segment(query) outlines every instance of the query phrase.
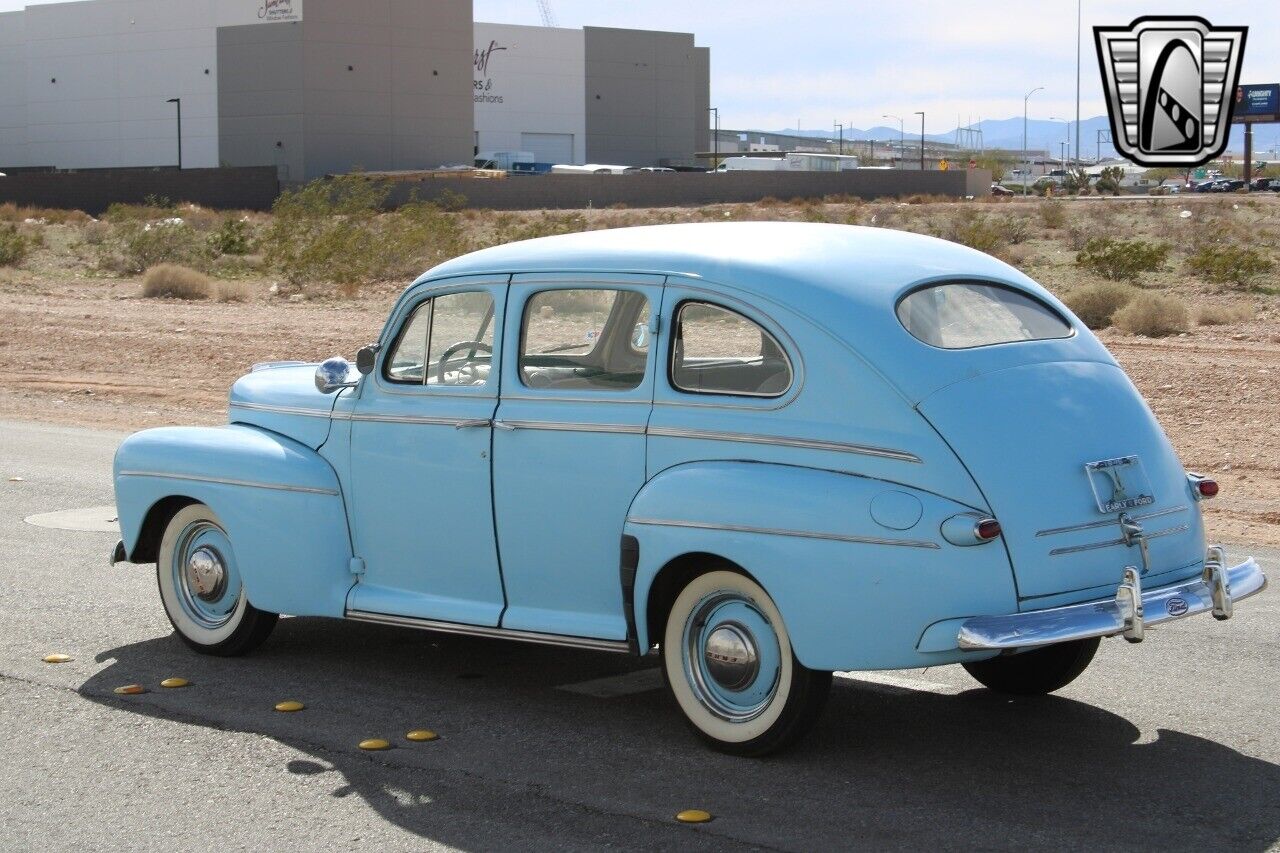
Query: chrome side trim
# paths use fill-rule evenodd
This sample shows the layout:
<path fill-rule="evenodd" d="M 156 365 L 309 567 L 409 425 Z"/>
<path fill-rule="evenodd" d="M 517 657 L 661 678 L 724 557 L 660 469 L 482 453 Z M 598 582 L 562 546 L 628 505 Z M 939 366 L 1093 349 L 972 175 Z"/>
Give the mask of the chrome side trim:
<path fill-rule="evenodd" d="M 282 491 L 331 496 L 337 496 L 340 492 L 332 489 L 260 482 L 236 479 L 160 472 L 132 470 L 120 470 L 116 476 L 126 476 L 145 477 L 209 483 L 221 485 L 228 485 Z"/>
<path fill-rule="evenodd" d="M 652 436 L 699 439 L 779 446 L 850 453 L 921 464 L 922 459 L 914 454 L 901 450 L 815 439 L 809 439 L 707 430 L 650 426 L 647 433 Z"/>
<path fill-rule="evenodd" d="M 333 420 L 343 420 L 365 422 L 451 426 L 455 427 L 472 425 L 474 418 L 418 416 L 411 415 L 348 413 L 334 413 Z"/>
<path fill-rule="evenodd" d="M 1049 552 L 1050 557 L 1128 544 L 1127 539 L 1123 538 L 1074 546 L 1056 548 Z M 1146 540 L 1184 532 L 1189 529 L 1189 525 L 1184 524 L 1143 535 Z"/>
<path fill-rule="evenodd" d="M 558 635 L 494 627 L 478 626 L 420 618 L 391 615 L 355 610 L 346 610 L 345 617 L 352 620 L 399 627 L 406 627 L 452 634 L 501 639 L 555 646 L 577 648 L 618 653 L 627 653 L 631 651 L 627 642 L 581 637 Z"/>
<path fill-rule="evenodd" d="M 826 540 L 860 544 L 868 544 L 935 549 L 940 549 L 939 545 L 931 541 L 858 536 L 842 534 L 782 529 L 664 519 L 636 518 L 627 518 L 628 523 L 640 525 L 659 526 L 747 533 Z"/>
<path fill-rule="evenodd" d="M 1267 578 L 1251 556 L 1238 565 L 1228 569 L 1210 558 L 1202 576 L 1189 582 L 1150 590 L 1138 590 L 1141 606 L 1136 608 L 1119 594 L 1115 597 L 1062 607 L 996 616 L 979 616 L 966 619 L 957 630 L 957 648 L 969 650 L 1000 650 L 1037 647 L 1074 640 L 1117 635 L 1131 631 L 1139 618 L 1145 627 L 1208 612 L 1220 619 L 1229 618 L 1232 604 L 1261 592 L 1267 585 Z"/>
<path fill-rule="evenodd" d="M 522 429 L 554 431 L 629 434 L 644 434 L 646 429 L 644 424 L 602 424 L 575 422 L 532 421 L 502 419 L 501 423 L 505 429 Z"/>
<path fill-rule="evenodd" d="M 1118 518 L 1110 518 L 1102 520 L 1063 527 L 1046 529 L 1036 532 L 1036 537 L 1055 535 L 1063 533 L 1102 528 L 1119 523 Z M 1142 521 L 1186 511 L 1189 507 L 1185 504 L 1170 508 L 1141 514 L 1136 514 L 1129 516 L 1136 521 Z"/>
<path fill-rule="evenodd" d="M 293 407 L 238 401 L 229 402 L 229 408 L 267 413 L 311 417 L 330 418 L 331 412 L 327 409 L 318 409 L 298 407 Z"/>

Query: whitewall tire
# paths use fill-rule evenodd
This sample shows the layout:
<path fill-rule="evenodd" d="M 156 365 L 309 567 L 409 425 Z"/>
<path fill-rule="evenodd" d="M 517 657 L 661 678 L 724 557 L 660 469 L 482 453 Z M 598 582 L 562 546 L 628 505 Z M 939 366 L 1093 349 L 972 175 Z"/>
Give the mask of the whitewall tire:
<path fill-rule="evenodd" d="M 735 571 L 715 570 L 694 577 L 678 595 L 669 612 L 661 648 L 664 671 L 670 691 L 695 732 L 716 749 L 738 755 L 758 756 L 781 749 L 803 736 L 817 718 L 829 692 L 831 673 L 808 670 L 795 659 L 782 616 L 768 594 L 752 579 Z"/>
<path fill-rule="evenodd" d="M 210 655 L 231 656 L 245 654 L 265 640 L 277 621 L 277 615 L 256 609 L 248 602 L 230 538 L 216 514 L 205 504 L 192 504 L 181 509 L 168 523 L 161 541 L 157 562 L 157 581 L 165 611 L 178 636 L 193 649 Z"/>

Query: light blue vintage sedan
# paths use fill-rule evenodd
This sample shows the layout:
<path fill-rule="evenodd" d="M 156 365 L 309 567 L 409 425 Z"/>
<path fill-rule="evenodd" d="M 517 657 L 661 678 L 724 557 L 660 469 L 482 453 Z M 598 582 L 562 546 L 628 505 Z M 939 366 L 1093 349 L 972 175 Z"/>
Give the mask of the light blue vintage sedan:
<path fill-rule="evenodd" d="M 1200 504 L 1218 485 L 1183 469 L 1151 412 L 1107 350 L 1057 299 L 1017 270 L 984 254 L 933 238 L 885 230 L 811 224 L 731 223 L 619 229 L 542 239 L 480 251 L 438 266 L 405 290 L 377 342 L 360 352 L 355 370 L 339 357 L 320 365 L 262 364 L 233 385 L 227 427 L 150 429 L 126 439 L 115 458 L 115 484 L 123 538 L 112 559 L 156 564 L 162 602 L 180 638 L 204 654 L 241 655 L 265 640 L 281 612 L 642 655 L 658 648 L 673 697 L 698 734 L 721 751 L 757 756 L 793 742 L 816 719 L 835 671 L 961 665 L 991 690 L 1037 695 L 1066 686 L 1087 667 L 1103 636 L 1142 641 L 1146 627 L 1201 613 L 1229 619 L 1235 602 L 1263 590 L 1267 579 L 1252 558 L 1230 565 L 1220 547 L 1205 548 Z"/>

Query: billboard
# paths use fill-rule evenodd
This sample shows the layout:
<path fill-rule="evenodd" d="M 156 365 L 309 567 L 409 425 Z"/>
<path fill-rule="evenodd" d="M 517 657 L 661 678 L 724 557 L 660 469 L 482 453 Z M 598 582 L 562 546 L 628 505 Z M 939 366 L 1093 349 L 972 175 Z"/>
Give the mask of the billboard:
<path fill-rule="evenodd" d="M 1274 122 L 1280 121 L 1280 84 L 1242 84 L 1235 89 L 1232 123 Z"/>

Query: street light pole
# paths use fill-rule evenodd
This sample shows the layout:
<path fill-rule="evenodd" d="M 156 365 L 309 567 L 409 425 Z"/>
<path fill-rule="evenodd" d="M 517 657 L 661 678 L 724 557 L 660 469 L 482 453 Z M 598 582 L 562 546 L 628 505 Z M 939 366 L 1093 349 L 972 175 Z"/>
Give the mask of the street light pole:
<path fill-rule="evenodd" d="M 839 138 L 838 149 L 838 153 L 842 155 L 843 153 L 843 132 L 844 126 L 837 122 L 833 122 L 833 126 L 838 130 Z"/>
<path fill-rule="evenodd" d="M 1076 99 L 1076 111 L 1075 120 L 1076 124 L 1075 143 L 1075 160 L 1082 161 L 1080 144 L 1081 98 L 1081 69 L 1082 8 L 1082 0 L 1078 0 L 1077 5 L 1077 59 L 1076 70 L 1077 74 Z"/>
<path fill-rule="evenodd" d="M 885 114 L 882 118 L 896 119 L 900 125 L 900 137 L 899 158 L 898 169 L 902 168 L 902 160 L 904 159 L 905 147 L 905 140 L 904 123 L 902 118 L 894 115 Z"/>
<path fill-rule="evenodd" d="M 917 110 L 915 114 L 920 115 L 921 119 L 920 155 L 920 169 L 923 173 L 925 167 L 924 165 L 925 133 L 925 113 Z"/>
<path fill-rule="evenodd" d="M 180 171 L 182 168 L 182 129 L 181 106 L 181 98 L 172 98 L 167 100 L 167 103 L 171 103 L 176 104 L 177 116 L 177 139 L 178 167 Z"/>
<path fill-rule="evenodd" d="M 1028 193 L 1028 185 L 1027 180 L 1030 176 L 1030 168 L 1027 162 L 1027 115 L 1029 98 L 1036 92 L 1044 89 L 1042 86 L 1034 89 L 1027 93 L 1024 97 L 1023 156 L 1023 164 L 1025 170 L 1023 176 L 1023 194 L 1025 197 Z"/>
<path fill-rule="evenodd" d="M 719 160 L 719 114 L 718 107 L 709 107 L 709 112 L 714 113 L 713 148 L 713 171 L 718 170 Z"/>

